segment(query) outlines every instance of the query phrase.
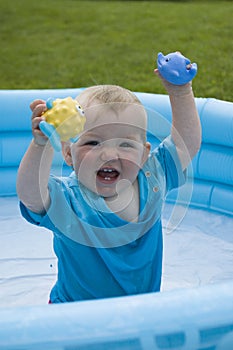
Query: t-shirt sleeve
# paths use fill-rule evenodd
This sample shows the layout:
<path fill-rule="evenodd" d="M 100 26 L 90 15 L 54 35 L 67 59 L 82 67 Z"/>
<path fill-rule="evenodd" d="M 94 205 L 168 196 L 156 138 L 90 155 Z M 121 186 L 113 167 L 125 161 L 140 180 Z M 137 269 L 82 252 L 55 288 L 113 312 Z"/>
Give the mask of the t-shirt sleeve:
<path fill-rule="evenodd" d="M 19 204 L 21 213 L 22 215 L 29 223 L 39 226 L 44 216 L 33 212 L 26 207 L 21 201 Z"/>
<path fill-rule="evenodd" d="M 185 183 L 186 179 L 186 171 L 183 171 L 179 157 L 177 152 L 176 147 L 170 135 L 165 139 L 163 141 L 153 152 L 161 167 L 165 177 L 166 183 L 166 188 L 167 192 L 173 189 L 181 186 Z"/>
<path fill-rule="evenodd" d="M 53 223 L 51 222 L 49 213 L 52 209 L 53 211 L 54 204 L 57 200 L 56 195 L 56 193 L 59 193 L 58 188 L 56 188 L 61 186 L 61 181 L 57 178 L 53 176 L 50 176 L 48 188 L 49 188 L 50 196 L 51 201 L 50 206 L 47 212 L 43 214 L 38 214 L 34 212 L 33 212 L 29 209 L 21 202 L 19 204 L 20 210 L 23 217 L 30 223 L 39 226 L 45 227 L 50 229 L 53 230 Z"/>

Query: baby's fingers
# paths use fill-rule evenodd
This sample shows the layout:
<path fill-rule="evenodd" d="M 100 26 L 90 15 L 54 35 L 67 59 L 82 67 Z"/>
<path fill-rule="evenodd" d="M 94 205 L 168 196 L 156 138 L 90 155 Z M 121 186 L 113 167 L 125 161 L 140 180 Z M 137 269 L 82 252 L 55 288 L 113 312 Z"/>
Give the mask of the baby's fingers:
<path fill-rule="evenodd" d="M 44 135 L 42 131 L 40 129 L 39 125 L 40 123 L 43 119 L 43 117 L 36 117 L 32 119 L 32 132 L 34 137 L 35 143 L 41 145 L 45 145 L 48 139 L 46 135 Z"/>
<path fill-rule="evenodd" d="M 39 125 L 42 120 L 44 120 L 43 117 L 36 117 L 32 118 L 32 128 L 33 130 L 38 129 L 39 129 Z"/>
<path fill-rule="evenodd" d="M 34 120 L 34 119 L 42 116 L 43 114 L 47 109 L 46 104 L 37 104 L 32 111 L 32 114 L 31 119 Z"/>
<path fill-rule="evenodd" d="M 32 112 L 36 107 L 38 105 L 46 105 L 46 102 L 44 100 L 40 99 L 37 99 L 33 101 L 30 105 L 30 108 Z"/>
<path fill-rule="evenodd" d="M 154 70 L 155 75 L 160 79 L 164 87 L 169 95 L 175 95 L 180 96 L 188 94 L 192 89 L 192 85 L 191 81 L 183 85 L 176 85 L 169 82 L 165 79 L 162 76 L 157 68 Z"/>

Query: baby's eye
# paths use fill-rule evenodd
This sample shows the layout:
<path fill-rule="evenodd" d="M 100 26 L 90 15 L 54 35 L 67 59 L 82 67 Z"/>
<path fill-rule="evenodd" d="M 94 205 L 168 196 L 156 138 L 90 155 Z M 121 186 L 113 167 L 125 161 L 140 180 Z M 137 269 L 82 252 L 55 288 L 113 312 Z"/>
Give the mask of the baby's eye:
<path fill-rule="evenodd" d="M 92 146 L 96 146 L 100 144 L 99 141 L 91 140 L 86 142 L 85 141 L 84 145 Z"/>
<path fill-rule="evenodd" d="M 131 147 L 132 149 L 133 145 L 133 144 L 129 142 L 122 142 L 120 145 L 120 147 L 128 148 Z"/>

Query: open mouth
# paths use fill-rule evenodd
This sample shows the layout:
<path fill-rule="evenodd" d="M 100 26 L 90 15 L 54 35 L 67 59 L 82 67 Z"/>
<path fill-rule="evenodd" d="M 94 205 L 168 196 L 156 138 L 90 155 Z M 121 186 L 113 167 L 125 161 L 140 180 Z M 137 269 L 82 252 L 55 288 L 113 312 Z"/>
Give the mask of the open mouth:
<path fill-rule="evenodd" d="M 97 177 L 99 181 L 106 183 L 112 183 L 116 181 L 120 174 L 115 168 L 108 167 L 104 167 L 97 171 Z"/>

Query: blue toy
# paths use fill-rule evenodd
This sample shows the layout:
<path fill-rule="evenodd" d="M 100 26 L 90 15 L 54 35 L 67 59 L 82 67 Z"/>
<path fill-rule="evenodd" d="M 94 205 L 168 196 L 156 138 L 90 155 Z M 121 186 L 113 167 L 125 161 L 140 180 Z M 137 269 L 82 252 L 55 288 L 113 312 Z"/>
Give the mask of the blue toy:
<path fill-rule="evenodd" d="M 157 66 L 160 73 L 163 78 L 169 82 L 175 85 L 183 85 L 187 83 L 193 79 L 197 73 L 197 63 L 191 63 L 191 61 L 178 52 L 170 53 L 165 56 L 160 52 L 157 58 Z"/>
<path fill-rule="evenodd" d="M 40 122 L 39 126 L 41 131 L 48 137 L 51 144 L 56 151 L 61 151 L 61 141 L 65 142 L 69 140 L 73 142 L 77 142 L 77 137 L 83 130 L 86 119 L 84 115 L 84 112 L 81 107 L 77 102 L 70 97 L 63 99 L 55 99 L 49 98 L 46 103 L 48 110 L 42 115 L 45 119 L 44 121 Z"/>

